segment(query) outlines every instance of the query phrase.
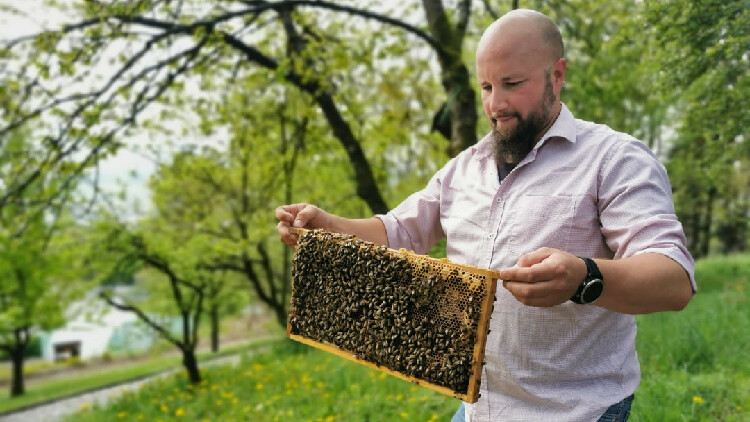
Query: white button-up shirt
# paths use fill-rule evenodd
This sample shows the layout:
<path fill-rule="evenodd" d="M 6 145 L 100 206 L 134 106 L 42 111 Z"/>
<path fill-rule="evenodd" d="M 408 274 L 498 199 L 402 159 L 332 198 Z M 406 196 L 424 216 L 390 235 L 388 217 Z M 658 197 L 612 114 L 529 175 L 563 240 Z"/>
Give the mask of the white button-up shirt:
<path fill-rule="evenodd" d="M 695 289 L 693 260 L 687 249 L 682 227 L 674 213 L 669 181 L 664 167 L 642 142 L 604 126 L 576 119 L 564 104 L 555 123 L 531 151 L 501 183 L 498 178 L 490 135 L 458 155 L 436 173 L 423 191 L 415 193 L 386 215 L 377 216 L 385 223 L 390 248 L 405 248 L 424 254 L 441 238 L 447 237 L 447 257 L 455 262 L 493 269 L 513 267 L 521 255 L 543 247 L 553 247 L 581 256 L 618 259 L 649 252 L 667 255 L 685 268 Z M 595 421 L 611 405 L 633 393 L 641 380 L 635 346 L 636 327 L 634 317 L 590 305 L 579 305 L 568 302 L 547 309 L 525 306 L 499 285 L 488 337 L 479 401 L 465 408 L 468 421 Z"/>

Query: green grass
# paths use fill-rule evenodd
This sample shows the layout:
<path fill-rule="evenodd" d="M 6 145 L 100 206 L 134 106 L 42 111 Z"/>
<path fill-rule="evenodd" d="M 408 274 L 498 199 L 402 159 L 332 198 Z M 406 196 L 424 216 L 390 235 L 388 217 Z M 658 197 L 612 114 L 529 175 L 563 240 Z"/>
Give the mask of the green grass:
<path fill-rule="evenodd" d="M 139 391 L 127 394 L 106 408 L 85 408 L 67 420 L 79 422 L 108 420 L 219 421 L 447 421 L 461 402 L 366 367 L 314 349 L 289 343 L 281 345 L 271 352 L 245 360 L 236 368 L 228 366 L 209 369 L 203 383 L 194 387 L 187 384 L 182 374 L 147 385 Z"/>
<path fill-rule="evenodd" d="M 227 366 L 205 369 L 205 383 L 195 387 L 188 385 L 182 372 L 143 387 L 140 391 L 129 393 L 104 408 L 85 408 L 67 420 L 78 422 L 109 420 L 216 421 L 448 421 L 458 405 L 458 401 L 352 362 L 286 340 L 269 353 L 248 356 L 237 368 Z M 637 346 L 644 380 L 636 394 L 631 421 L 708 421 L 750 422 L 750 328 L 750 256 L 731 256 L 706 259 L 699 262 L 697 268 L 699 291 L 684 311 L 637 316 L 638 332 Z"/>
<path fill-rule="evenodd" d="M 659 313 L 637 317 L 638 328 L 637 347 L 642 368 L 643 381 L 636 395 L 632 417 L 632 421 L 750 421 L 750 290 L 750 255 L 738 255 L 703 259 L 696 264 L 696 278 L 699 290 L 686 309 L 677 313 Z"/>
<path fill-rule="evenodd" d="M 181 356 L 170 356 L 119 366 L 114 369 L 83 374 L 72 378 L 68 377 L 27 385 L 26 394 L 19 397 L 10 398 L 6 395 L 0 399 L 0 413 L 47 401 L 60 397 L 67 396 L 104 386 L 139 378 L 172 369 L 181 370 Z M 244 351 L 257 349 L 279 341 L 275 339 L 225 347 L 218 354 L 206 353 L 199 353 L 199 359 L 204 362 L 208 360 Z"/>

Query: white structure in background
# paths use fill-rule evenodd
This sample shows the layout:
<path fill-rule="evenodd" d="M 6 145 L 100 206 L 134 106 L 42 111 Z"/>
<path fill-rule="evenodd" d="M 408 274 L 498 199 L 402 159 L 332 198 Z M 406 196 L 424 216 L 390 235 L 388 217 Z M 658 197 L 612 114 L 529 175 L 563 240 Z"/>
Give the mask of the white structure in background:
<path fill-rule="evenodd" d="M 98 291 L 92 291 L 86 300 L 74 303 L 68 313 L 73 316 L 63 328 L 40 334 L 42 359 L 52 362 L 72 358 L 83 360 L 100 357 L 106 354 L 117 354 L 131 352 L 140 352 L 148 349 L 156 339 L 156 334 L 149 328 L 139 321 L 138 317 L 134 313 L 122 311 L 108 305 L 102 300 L 97 298 Z M 126 291 L 132 288 L 125 286 L 119 286 L 115 289 L 127 295 Z"/>

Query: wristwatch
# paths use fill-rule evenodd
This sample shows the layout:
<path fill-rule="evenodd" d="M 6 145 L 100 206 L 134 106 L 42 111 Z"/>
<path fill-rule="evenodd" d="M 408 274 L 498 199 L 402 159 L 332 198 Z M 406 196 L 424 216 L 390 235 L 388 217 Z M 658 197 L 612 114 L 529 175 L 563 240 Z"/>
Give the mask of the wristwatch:
<path fill-rule="evenodd" d="M 591 258 L 580 257 L 585 262 L 587 269 L 587 274 L 576 292 L 570 300 L 575 303 L 580 304 L 590 304 L 596 301 L 601 295 L 604 289 L 604 284 L 603 277 L 595 262 Z"/>

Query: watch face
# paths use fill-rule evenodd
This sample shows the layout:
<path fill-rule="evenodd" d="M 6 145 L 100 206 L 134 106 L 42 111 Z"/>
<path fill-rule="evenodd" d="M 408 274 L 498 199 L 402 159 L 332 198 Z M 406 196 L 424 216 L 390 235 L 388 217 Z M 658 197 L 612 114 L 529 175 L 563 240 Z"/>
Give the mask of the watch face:
<path fill-rule="evenodd" d="M 581 296 L 583 303 L 589 303 L 593 302 L 599 298 L 603 291 L 604 285 L 602 280 L 598 279 L 592 279 L 587 284 L 581 294 Z"/>

